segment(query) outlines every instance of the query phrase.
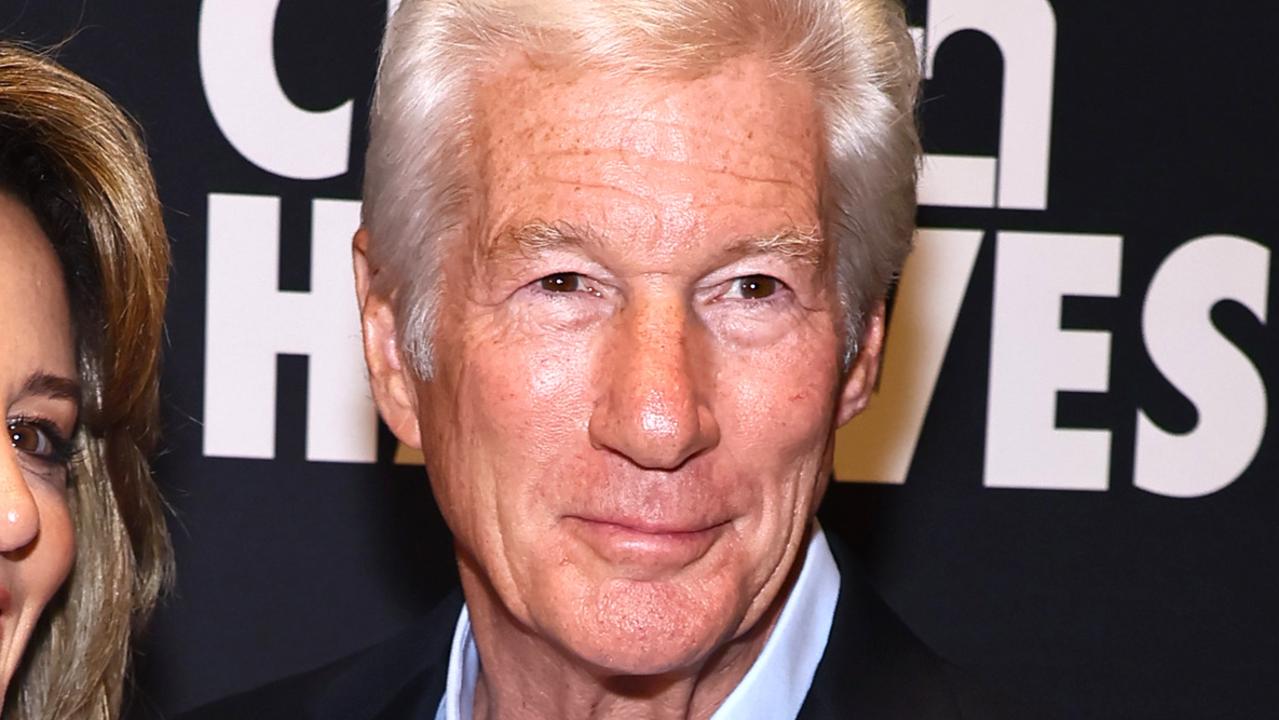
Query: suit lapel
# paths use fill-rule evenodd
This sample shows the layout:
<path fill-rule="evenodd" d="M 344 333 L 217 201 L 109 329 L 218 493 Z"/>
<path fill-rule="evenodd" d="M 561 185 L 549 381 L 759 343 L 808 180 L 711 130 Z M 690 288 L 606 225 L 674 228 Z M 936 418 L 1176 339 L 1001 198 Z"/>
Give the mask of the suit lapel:
<path fill-rule="evenodd" d="M 461 590 L 455 590 L 426 617 L 401 636 L 388 643 L 377 653 L 376 666 L 369 664 L 362 669 L 352 687 L 379 687 L 379 695 L 367 697 L 363 707 L 350 706 L 344 711 L 332 712 L 324 717 L 334 720 L 347 720 L 351 718 L 366 718 L 370 720 L 433 720 L 446 686 L 453 631 L 462 606 Z M 359 700 L 354 694 L 344 697 Z"/>
<path fill-rule="evenodd" d="M 947 678 L 946 664 L 921 642 L 883 601 L 868 581 L 865 571 L 849 549 L 828 531 L 827 538 L 841 574 L 840 593 L 829 639 L 798 720 L 868 720 L 909 718 L 915 720 L 958 717 Z"/>

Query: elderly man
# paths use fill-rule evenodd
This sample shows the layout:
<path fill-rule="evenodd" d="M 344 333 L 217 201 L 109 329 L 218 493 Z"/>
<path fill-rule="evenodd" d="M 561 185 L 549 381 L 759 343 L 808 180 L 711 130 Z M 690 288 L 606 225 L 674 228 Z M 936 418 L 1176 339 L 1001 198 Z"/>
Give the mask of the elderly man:
<path fill-rule="evenodd" d="M 402 442 L 422 449 L 438 504 L 454 536 L 462 592 L 418 626 L 357 656 L 222 704 L 196 717 L 363 718 L 981 718 L 964 683 L 908 631 L 813 519 L 831 472 L 834 431 L 865 407 L 876 376 L 884 330 L 884 295 L 909 249 L 914 213 L 916 60 L 902 12 L 888 0 L 405 0 L 389 27 L 380 70 L 367 160 L 364 225 L 355 238 L 355 270 L 373 395 L 385 421 Z"/>

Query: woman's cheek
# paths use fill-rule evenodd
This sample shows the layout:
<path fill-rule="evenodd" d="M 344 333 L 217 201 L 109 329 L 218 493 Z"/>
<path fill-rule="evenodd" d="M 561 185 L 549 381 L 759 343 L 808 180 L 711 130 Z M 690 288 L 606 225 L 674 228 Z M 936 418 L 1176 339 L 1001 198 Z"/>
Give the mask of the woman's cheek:
<path fill-rule="evenodd" d="M 41 577 L 41 586 L 42 603 L 46 603 L 58 590 L 69 576 L 74 560 L 76 549 L 75 531 L 65 491 L 60 488 L 50 486 L 37 489 L 41 529 L 35 550 L 26 560 L 37 561 L 39 565 L 38 571 Z"/>

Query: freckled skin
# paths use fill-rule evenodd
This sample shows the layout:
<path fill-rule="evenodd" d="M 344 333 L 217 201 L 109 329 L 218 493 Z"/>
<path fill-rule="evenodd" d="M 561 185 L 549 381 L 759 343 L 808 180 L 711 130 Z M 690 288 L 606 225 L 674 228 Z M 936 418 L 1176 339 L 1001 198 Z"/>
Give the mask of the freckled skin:
<path fill-rule="evenodd" d="M 445 255 L 436 373 L 431 381 L 405 380 L 413 412 L 397 409 L 380 390 L 375 303 L 365 305 L 366 335 L 379 405 L 401 439 L 422 446 L 438 503 L 456 539 L 462 578 L 484 667 L 476 702 L 477 717 L 707 717 L 749 668 L 779 610 L 830 470 L 833 431 L 865 402 L 866 368 L 842 376 L 837 292 L 830 269 L 777 254 L 729 255 L 725 249 L 737 238 L 819 227 L 820 127 L 810 88 L 802 81 L 781 79 L 760 61 L 742 58 L 701 79 L 621 78 L 509 66 L 485 81 L 476 105 L 483 188 L 476 224 Z M 487 256 L 480 250 L 507 230 L 537 222 L 566 224 L 591 235 L 579 246 Z M 695 540 L 665 554 L 600 537 L 584 517 L 696 530 Z M 767 301 L 742 297 L 737 278 L 763 274 L 782 281 Z M 555 273 L 576 273 L 582 288 L 570 293 L 547 293 L 538 281 Z M 877 343 L 859 361 L 874 365 Z"/>
<path fill-rule="evenodd" d="M 15 199 L 0 192 L 0 404 L 7 417 L 40 417 L 54 424 L 64 436 L 69 436 L 76 423 L 76 408 L 72 401 L 22 392 L 28 377 L 36 371 L 74 379 L 77 375 L 67 298 L 58 260 L 32 214 Z M 8 606 L 0 615 L 0 697 L 20 662 L 31 633 L 43 609 L 69 573 L 74 555 L 74 535 L 62 474 L 27 457 L 10 442 L 0 443 L 0 586 L 9 596 Z"/>

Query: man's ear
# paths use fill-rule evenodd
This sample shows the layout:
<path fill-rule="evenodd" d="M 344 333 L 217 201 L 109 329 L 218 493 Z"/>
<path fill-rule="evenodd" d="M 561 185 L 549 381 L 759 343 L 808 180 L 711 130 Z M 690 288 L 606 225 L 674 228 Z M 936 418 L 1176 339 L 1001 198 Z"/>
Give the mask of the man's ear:
<path fill-rule="evenodd" d="M 396 437 L 403 443 L 413 448 L 420 448 L 421 443 L 414 381 L 400 354 L 397 326 L 394 310 L 389 299 L 370 290 L 379 269 L 370 266 L 367 255 L 369 233 L 362 228 L 356 232 L 353 242 L 353 255 L 357 300 L 360 312 L 363 346 L 373 399 L 383 419 Z"/>
<path fill-rule="evenodd" d="M 885 304 L 881 300 L 870 314 L 866 316 L 859 344 L 859 353 L 844 377 L 840 397 L 837 417 L 839 426 L 846 424 L 865 408 L 876 385 L 880 365 L 885 333 Z"/>

